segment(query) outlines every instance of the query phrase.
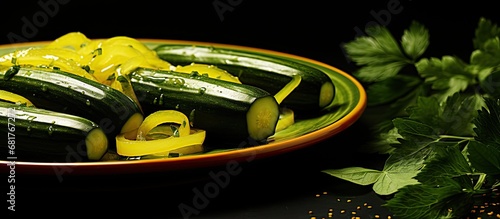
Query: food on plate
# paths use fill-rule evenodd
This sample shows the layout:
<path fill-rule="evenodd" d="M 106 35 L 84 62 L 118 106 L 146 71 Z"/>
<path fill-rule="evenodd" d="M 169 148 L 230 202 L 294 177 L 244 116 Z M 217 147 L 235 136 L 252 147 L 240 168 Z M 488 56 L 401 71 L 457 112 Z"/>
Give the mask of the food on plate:
<path fill-rule="evenodd" d="M 207 131 L 207 139 L 212 143 L 219 144 L 242 141 L 249 137 L 257 141 L 262 141 L 273 134 L 280 114 L 279 105 L 275 98 L 266 91 L 256 87 L 244 84 L 234 83 L 212 78 L 197 74 L 188 74 L 171 71 L 150 70 L 141 68 L 133 72 L 130 76 L 132 85 L 135 91 L 140 98 L 140 103 L 147 115 L 161 109 L 178 110 L 189 116 L 191 125 Z"/>
<path fill-rule="evenodd" d="M 324 109 L 333 102 L 335 95 L 335 87 L 330 77 L 318 69 L 309 66 L 296 61 L 292 61 L 262 54 L 254 54 L 234 49 L 224 48 L 212 46 L 198 46 L 174 44 L 163 44 L 153 49 L 160 58 L 166 60 L 173 65 L 188 65 L 192 63 L 205 64 L 212 65 L 225 70 L 239 79 L 241 83 L 259 87 L 273 94 L 277 93 L 280 89 L 288 83 L 294 75 L 298 75 L 302 77 L 300 85 L 284 100 L 281 106 L 290 108 L 297 112 L 296 116 L 303 117 L 306 115 L 311 115 L 318 116 L 317 112 Z"/>
<path fill-rule="evenodd" d="M 42 162 L 52 162 L 56 161 L 65 162 L 96 161 L 101 159 L 107 151 L 109 141 L 102 128 L 90 120 L 82 117 L 13 103 L 9 103 L 0 101 L 0 133 L 7 138 L 6 145 L 1 147 L 3 152 L 11 151 L 16 152 L 3 157 L 17 157 L 17 160 L 22 160 Z"/>
<path fill-rule="evenodd" d="M 74 74 L 59 70 L 44 68 L 16 66 L 0 72 L 0 89 L 20 95 L 26 98 L 36 107 L 63 113 L 71 114 L 89 119 L 102 127 L 108 138 L 113 139 L 118 133 L 127 133 L 136 130 L 143 120 L 143 113 L 137 104 L 130 98 L 121 92 L 106 85 Z M 114 148 L 111 144 L 109 148 Z"/>
<path fill-rule="evenodd" d="M 290 61 L 262 56 L 261 60 L 242 53 L 231 53 L 231 57 L 239 55 L 244 60 L 252 59 L 254 67 L 237 65 L 223 66 L 217 62 L 206 63 L 196 59 L 182 63 L 157 55 L 161 50 L 156 50 L 133 38 L 120 36 L 104 39 L 90 39 L 80 32 L 71 32 L 45 44 L 23 48 L 0 56 L 0 95 L 1 117 L 14 116 L 19 123 L 15 145 L 19 153 L 18 160 L 37 161 L 70 162 L 106 160 L 110 158 L 124 160 L 147 158 L 167 158 L 206 152 L 208 144 L 210 148 L 225 147 L 239 147 L 241 142 L 249 139 L 262 144 L 269 143 L 275 133 L 293 125 L 297 114 L 304 115 L 312 110 L 317 113 L 332 102 L 335 94 L 335 87 L 327 75 L 316 69 Z M 6 131 L 12 124 L 5 122 L 0 124 Z M 77 155 L 69 153 L 68 149 L 75 151 Z"/>

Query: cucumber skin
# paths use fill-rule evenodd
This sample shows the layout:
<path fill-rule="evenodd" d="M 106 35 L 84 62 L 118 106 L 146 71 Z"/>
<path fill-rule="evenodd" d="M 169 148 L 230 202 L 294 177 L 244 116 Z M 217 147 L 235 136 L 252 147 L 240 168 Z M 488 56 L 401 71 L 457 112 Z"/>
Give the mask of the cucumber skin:
<path fill-rule="evenodd" d="M 90 161 L 87 156 L 87 151 L 85 141 L 88 133 L 95 129 L 99 128 L 95 123 L 87 119 L 71 115 L 59 113 L 47 110 L 30 107 L 25 107 L 9 103 L 0 102 L 0 135 L 5 136 L 10 136 L 14 142 L 14 146 L 13 150 L 16 154 L 8 154 L 9 150 L 8 144 L 4 144 L 0 144 L 1 156 L 5 158 L 11 156 L 16 157 L 16 160 L 35 162 L 81 162 Z M 8 129 L 13 127 L 16 129 L 10 131 Z"/>
<path fill-rule="evenodd" d="M 223 81 L 198 75 L 194 76 L 191 74 L 168 71 L 145 69 L 140 68 L 130 75 L 130 80 L 145 114 L 148 115 L 156 110 L 167 109 L 172 109 L 177 110 L 187 115 L 193 127 L 203 129 L 207 132 L 205 143 L 209 146 L 214 144 L 218 147 L 225 147 L 223 146 L 230 143 L 233 148 L 235 142 L 238 143 L 247 140 L 249 137 L 247 126 L 246 114 L 249 108 L 254 101 L 259 98 L 273 98 L 268 92 L 256 87 L 235 83 Z M 180 83 L 162 83 L 166 81 L 183 81 Z M 274 107 L 279 111 L 279 105 L 276 103 Z"/>
<path fill-rule="evenodd" d="M 16 72 L 0 72 L 0 89 L 9 91 L 23 96 L 30 100 L 35 107 L 70 114 L 86 118 L 98 124 L 103 130 L 109 139 L 114 139 L 115 136 L 120 133 L 121 128 L 134 113 L 143 113 L 138 105 L 130 98 L 119 91 L 100 83 L 73 74 L 58 70 L 47 68 L 25 67 L 17 67 Z M 111 148 L 115 148 L 115 144 L 110 144 Z"/>
<path fill-rule="evenodd" d="M 216 66 L 227 71 L 238 78 L 242 83 L 259 87 L 273 94 L 277 92 L 290 81 L 292 76 L 297 74 L 302 77 L 301 84 L 286 98 L 282 101 L 281 106 L 293 109 L 299 117 L 309 114 L 318 115 L 315 113 L 326 108 L 319 105 L 319 97 L 323 83 L 330 83 L 334 86 L 333 82 L 330 77 L 318 69 L 305 65 L 280 58 L 262 54 L 250 53 L 232 49 L 227 49 L 218 47 L 171 44 L 163 44 L 158 46 L 154 50 L 158 56 L 174 65 L 187 65 L 193 63 L 208 64 Z M 335 96 L 335 89 L 333 89 L 333 96 Z"/>

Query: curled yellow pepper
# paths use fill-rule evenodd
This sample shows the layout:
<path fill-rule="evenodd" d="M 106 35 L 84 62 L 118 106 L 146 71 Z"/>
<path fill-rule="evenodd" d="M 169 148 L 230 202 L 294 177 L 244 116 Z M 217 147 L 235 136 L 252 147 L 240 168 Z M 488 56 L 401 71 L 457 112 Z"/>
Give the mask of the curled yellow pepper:
<path fill-rule="evenodd" d="M 26 98 L 18 94 L 13 93 L 8 91 L 2 90 L 0 90 L 0 100 L 5 100 L 3 101 L 11 102 L 17 104 L 22 104 L 28 106 L 33 106 L 32 102 L 30 101 Z"/>
<path fill-rule="evenodd" d="M 125 134 L 118 135 L 116 138 L 116 143 L 117 153 L 122 156 L 133 156 L 156 155 L 168 155 L 169 151 L 174 151 L 183 148 L 203 144 L 206 134 L 204 130 L 191 130 L 189 123 L 188 117 L 184 114 L 178 111 L 172 110 L 159 110 L 147 116 L 138 129 L 136 139 L 130 139 L 126 138 Z M 167 123 L 179 124 L 178 128 L 174 133 L 174 135 L 164 138 L 149 140 L 145 137 L 152 130 L 160 125 Z"/>
<path fill-rule="evenodd" d="M 224 70 L 213 65 L 202 64 L 198 63 L 190 63 L 192 64 L 181 66 L 176 66 L 174 70 L 178 72 L 189 73 L 197 72 L 201 75 L 205 74 L 209 77 L 232 82 L 241 84 L 240 79 L 239 81 L 238 77 L 234 76 L 225 70 Z"/>

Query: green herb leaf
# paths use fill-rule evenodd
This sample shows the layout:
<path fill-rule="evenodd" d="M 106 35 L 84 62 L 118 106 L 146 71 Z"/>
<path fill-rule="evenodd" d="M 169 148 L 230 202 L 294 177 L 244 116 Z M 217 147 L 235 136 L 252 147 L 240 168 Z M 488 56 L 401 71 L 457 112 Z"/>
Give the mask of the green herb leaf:
<path fill-rule="evenodd" d="M 491 97 L 496 98 L 500 98 L 500 70 L 495 70 L 493 71 L 488 71 L 484 77 L 481 74 L 479 77 L 480 82 L 480 86 L 484 93 L 491 95 Z M 482 71 L 486 73 L 487 70 Z"/>
<path fill-rule="evenodd" d="M 332 176 L 355 183 L 361 185 L 369 185 L 375 183 L 382 174 L 383 173 L 379 170 L 370 169 L 362 167 L 346 167 L 348 168 L 323 170 L 322 172 L 326 173 Z"/>
<path fill-rule="evenodd" d="M 429 45 L 429 33 L 427 29 L 422 25 L 419 22 L 413 21 L 410 26 L 409 29 L 405 30 L 401 40 L 402 47 L 406 54 L 413 60 L 415 60 L 421 56 L 425 52 Z"/>
<path fill-rule="evenodd" d="M 485 98 L 485 106 L 478 113 L 478 115 L 474 122 L 477 126 L 474 130 L 476 134 L 475 139 L 479 142 L 470 142 L 469 147 L 468 145 L 469 158 L 473 166 L 480 171 L 489 174 L 500 174 L 500 103 L 500 99 L 489 98 Z"/>
<path fill-rule="evenodd" d="M 370 65 L 364 66 L 357 70 L 354 74 L 361 81 L 369 83 L 382 81 L 392 77 L 398 74 L 403 68 L 408 63 L 400 62 L 393 62 L 389 63 L 376 65 Z"/>
<path fill-rule="evenodd" d="M 500 151 L 495 146 L 491 146 L 475 141 L 471 141 L 468 146 L 468 157 L 470 161 L 472 166 L 478 171 L 488 174 L 496 175 L 494 174 L 500 174 Z"/>
<path fill-rule="evenodd" d="M 470 59 L 470 63 L 473 65 L 477 65 L 484 68 L 498 66 L 500 63 L 500 39 L 497 37 L 486 40 L 485 42 L 484 42 L 481 49 L 478 49 L 472 52 Z"/>
<path fill-rule="evenodd" d="M 367 89 L 368 101 L 368 106 L 372 106 L 384 104 L 395 101 L 400 98 L 406 95 L 411 91 L 415 89 L 422 81 L 420 78 L 414 76 L 400 75 L 396 75 L 394 76 L 380 81 L 367 86 L 366 91 Z"/>
<path fill-rule="evenodd" d="M 471 198 L 471 194 L 463 192 L 459 183 L 449 178 L 445 178 L 442 185 L 438 186 L 432 186 L 424 184 L 420 184 L 410 185 L 400 189 L 394 196 L 383 205 L 389 209 L 397 218 L 414 219 L 423 219 L 421 218 L 432 219 L 459 218 L 467 212 L 470 208 Z"/>
<path fill-rule="evenodd" d="M 474 133 L 473 129 L 474 125 L 472 122 L 477 115 L 477 110 L 479 110 L 483 104 L 483 98 L 476 94 L 470 95 L 460 93 L 456 93 L 447 99 L 440 116 L 439 122 L 440 123 L 436 125 L 441 128 L 441 134 L 449 135 L 462 136 L 472 136 Z"/>
<path fill-rule="evenodd" d="M 487 145 L 495 146 L 497 150 L 500 150 L 500 100 L 496 99 L 488 98 L 484 98 L 485 106 L 478 113 L 478 117 L 473 121 L 476 126 L 474 129 L 476 135 L 475 139 L 480 142 Z"/>
<path fill-rule="evenodd" d="M 434 149 L 435 153 L 433 157 L 427 160 L 426 165 L 416 177 L 420 184 L 401 188 L 394 198 L 388 201 L 386 206 L 399 217 L 406 218 L 457 218 L 457 216 L 463 215 L 472 205 L 473 186 L 471 180 L 467 175 L 473 172 L 466 159 L 459 149 L 457 145 L 437 145 Z M 407 200 L 412 200 L 414 203 L 408 203 Z M 462 189 L 467 188 L 467 190 Z"/>
<path fill-rule="evenodd" d="M 397 169 L 395 168 L 388 170 L 383 171 L 360 167 L 348 167 L 341 169 L 335 169 L 323 170 L 323 172 L 335 177 L 348 181 L 361 185 L 367 185 L 374 184 L 373 187 L 374 192 L 381 195 L 387 195 L 392 194 L 404 186 L 419 183 L 413 178 L 419 171 L 405 171 L 409 168 L 401 168 Z"/>
<path fill-rule="evenodd" d="M 363 36 L 359 37 L 352 41 L 344 45 L 349 57 L 359 65 L 383 65 L 396 62 L 405 61 L 406 59 L 401 51 L 397 42 L 389 31 L 385 27 L 381 26 L 371 26 L 365 29 L 368 36 Z"/>
<path fill-rule="evenodd" d="M 418 184 L 418 181 L 413 178 L 418 174 L 418 171 L 412 170 L 414 171 L 406 171 L 406 168 L 399 169 L 385 170 L 384 169 L 383 173 L 378 180 L 374 183 L 373 188 L 374 192 L 380 195 L 390 195 L 396 193 L 400 189 L 406 186 L 411 185 Z M 401 167 L 403 166 L 398 166 Z"/>
<path fill-rule="evenodd" d="M 410 119 L 421 122 L 430 126 L 438 128 L 438 133 L 442 135 L 469 136 L 473 136 L 473 126 L 472 121 L 477 114 L 477 110 L 482 106 L 482 98 L 477 95 L 467 95 L 460 93 L 455 93 L 447 99 L 445 104 L 440 104 L 436 98 L 420 96 L 417 100 L 416 104 L 407 108 Z"/>
<path fill-rule="evenodd" d="M 474 49 L 484 49 L 485 47 L 486 42 L 493 38 L 499 37 L 500 35 L 500 28 L 490 20 L 483 17 L 482 16 L 479 20 L 478 25 L 475 31 L 475 36 L 473 40 L 473 43 Z"/>
<path fill-rule="evenodd" d="M 398 43 L 386 27 L 376 25 L 378 26 L 373 26 L 367 27 L 365 31 L 368 36 L 361 36 L 350 42 L 345 44 L 344 47 L 346 50 L 348 57 L 362 67 L 357 72 L 353 73 L 358 76 L 360 80 L 367 82 L 373 82 L 386 79 L 395 75 L 406 65 L 411 61 L 403 53 Z M 407 40 L 411 40 L 415 38 L 407 34 Z M 409 42 L 405 42 L 411 47 Z"/>
<path fill-rule="evenodd" d="M 410 140 L 420 142 L 426 142 L 433 141 L 439 138 L 437 130 L 433 127 L 423 123 L 406 118 L 395 118 L 393 122 L 398 131 L 406 140 Z"/>
<path fill-rule="evenodd" d="M 370 133 L 374 136 L 373 139 L 369 140 L 358 148 L 359 151 L 365 153 L 369 153 L 390 154 L 394 149 L 393 145 L 399 143 L 398 139 L 403 138 L 398 132 L 396 128 L 391 125 L 392 128 L 387 131 L 376 130 L 376 127 L 373 128 L 373 133 Z"/>
<path fill-rule="evenodd" d="M 396 194 L 385 204 L 394 215 L 401 218 L 462 218 L 469 212 L 476 201 L 482 202 L 485 197 L 480 195 L 490 192 L 499 185 L 500 163 L 500 27 L 488 20 L 481 17 L 473 41 L 475 50 L 471 54 L 469 64 L 454 56 L 446 55 L 439 58 L 431 57 L 417 60 L 425 51 L 429 44 L 429 34 L 426 28 L 417 22 L 413 22 L 403 34 L 400 45 L 385 27 L 373 26 L 367 29 L 368 36 L 360 37 L 344 45 L 349 56 L 361 67 L 353 74 L 365 84 L 370 102 L 362 118 L 372 129 L 374 136 L 363 148 L 372 147 L 372 151 L 383 150 L 389 154 L 382 171 L 358 167 L 325 171 L 332 175 L 358 184 L 367 185 L 373 183 L 373 190 L 379 194 Z M 409 64 L 414 64 L 418 75 L 398 74 Z"/>
<path fill-rule="evenodd" d="M 440 147 L 435 147 L 434 150 L 435 154 L 430 158 L 426 162 L 426 166 L 422 170 L 417 176 L 416 179 L 421 183 L 433 186 L 438 186 L 447 183 L 447 179 L 452 178 L 456 178 L 461 176 L 465 176 L 473 172 L 467 161 L 464 156 L 459 149 L 458 144 L 453 144 L 449 145 L 440 145 Z M 472 189 L 473 187 L 470 183 L 470 179 L 467 184 L 460 185 L 467 188 Z"/>
<path fill-rule="evenodd" d="M 406 110 L 409 114 L 409 118 L 415 121 L 418 121 L 422 123 L 426 124 L 430 126 L 436 126 L 439 122 L 439 117 L 441 113 L 440 105 L 437 99 L 429 97 L 423 96 L 418 96 L 415 104 L 408 107 Z"/>
<path fill-rule="evenodd" d="M 426 83 L 430 83 L 433 89 L 437 91 L 435 96 L 437 96 L 440 102 L 445 101 L 447 98 L 455 93 L 464 91 L 470 85 L 475 83 L 475 75 L 467 70 L 469 67 L 467 64 L 457 57 L 451 56 L 443 56 L 442 59 L 434 58 L 429 59 L 425 58 L 416 63 L 416 67 L 421 77 L 425 78 Z"/>

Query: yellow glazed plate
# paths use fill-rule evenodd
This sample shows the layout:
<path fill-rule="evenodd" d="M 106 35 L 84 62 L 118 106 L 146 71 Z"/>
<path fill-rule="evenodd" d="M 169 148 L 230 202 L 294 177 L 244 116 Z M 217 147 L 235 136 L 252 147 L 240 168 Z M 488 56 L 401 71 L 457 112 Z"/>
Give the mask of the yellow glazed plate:
<path fill-rule="evenodd" d="M 366 94 L 364 89 L 358 81 L 350 75 L 332 66 L 307 58 L 275 51 L 241 46 L 206 42 L 152 39 L 138 39 L 143 43 L 152 48 L 162 44 L 173 44 L 209 46 L 221 48 L 235 49 L 250 53 L 279 57 L 311 66 L 322 71 L 332 79 L 336 89 L 336 96 L 328 111 L 317 117 L 296 121 L 293 125 L 273 135 L 274 141 L 264 145 L 242 148 L 237 148 L 230 150 L 224 150 L 193 155 L 169 158 L 137 160 L 125 160 L 71 163 L 50 163 L 15 161 L 15 172 L 21 174 L 31 174 L 54 175 L 60 174 L 77 175 L 124 174 L 151 172 L 161 172 L 177 170 L 200 168 L 212 166 L 224 165 L 231 162 L 246 162 L 267 157 L 274 156 L 307 147 L 331 137 L 346 129 L 360 118 L 366 106 Z M 0 55 L 19 49 L 47 44 L 49 42 L 32 42 L 28 43 L 0 45 Z M 1 172 L 10 172 L 11 161 L 5 160 L 0 160 Z"/>

